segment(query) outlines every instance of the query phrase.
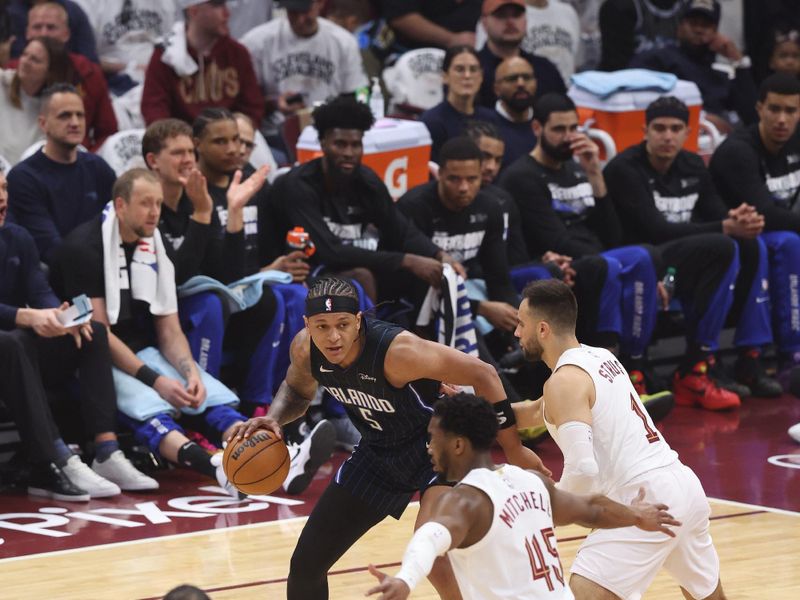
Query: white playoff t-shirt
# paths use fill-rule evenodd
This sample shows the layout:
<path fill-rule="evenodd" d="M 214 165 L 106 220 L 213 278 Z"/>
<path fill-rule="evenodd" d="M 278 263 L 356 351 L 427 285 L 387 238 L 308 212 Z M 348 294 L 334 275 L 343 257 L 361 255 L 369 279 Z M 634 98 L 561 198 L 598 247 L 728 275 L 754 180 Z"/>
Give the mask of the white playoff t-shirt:
<path fill-rule="evenodd" d="M 466 548 L 449 550 L 448 555 L 464 600 L 573 600 L 558 553 L 552 517 L 550 496 L 544 483 L 537 475 L 512 465 L 505 465 L 495 470 L 482 468 L 473 470 L 457 485 L 469 485 L 485 493 L 492 502 L 494 515 L 490 529 L 480 541 Z"/>
<path fill-rule="evenodd" d="M 656 428 L 631 383 L 630 377 L 615 355 L 605 349 L 583 345 L 568 350 L 562 354 L 557 363 L 554 372 L 566 365 L 574 365 L 586 372 L 592 378 L 595 389 L 595 403 L 592 409 L 592 431 L 594 454 L 600 472 L 591 491 L 607 495 L 643 473 L 671 465 L 678 461 L 677 453 L 668 445 L 663 436 Z M 547 428 L 558 445 L 563 450 L 557 429 L 545 420 Z"/>
<path fill-rule="evenodd" d="M 354 92 L 357 88 L 368 85 L 361 57 L 355 37 L 345 29 L 323 18 L 318 19 L 319 28 L 316 34 L 308 38 L 299 37 L 294 34 L 286 18 L 278 18 L 250 30 L 240 41 L 250 52 L 257 78 L 265 95 L 274 96 L 290 91 L 302 94 L 307 107 L 325 101 L 331 96 Z"/>

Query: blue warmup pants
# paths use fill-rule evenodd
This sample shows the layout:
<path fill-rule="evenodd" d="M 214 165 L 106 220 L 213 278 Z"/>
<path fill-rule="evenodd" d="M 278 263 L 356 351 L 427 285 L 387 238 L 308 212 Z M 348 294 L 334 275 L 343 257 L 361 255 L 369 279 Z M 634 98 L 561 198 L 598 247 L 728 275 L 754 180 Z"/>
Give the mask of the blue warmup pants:
<path fill-rule="evenodd" d="M 303 284 L 277 284 L 272 286 L 278 305 L 278 314 L 283 314 L 283 319 L 277 349 L 275 353 L 274 376 L 272 383 L 272 393 L 275 393 L 284 379 L 290 363 L 290 350 L 291 342 L 299 331 L 305 326 L 303 318 L 305 309 L 305 300 L 308 290 Z"/>
<path fill-rule="evenodd" d="M 278 363 L 280 338 L 285 330 L 284 323 L 286 312 L 281 295 L 270 286 L 255 305 L 245 310 L 228 316 L 221 298 L 213 292 L 204 292 L 179 299 L 179 311 L 182 327 L 187 337 L 192 354 L 201 366 L 215 378 L 219 378 L 223 365 L 234 365 L 234 370 L 237 374 L 235 386 L 240 400 L 255 404 L 270 404 L 275 387 L 283 380 L 288 363 L 283 368 L 282 374 Z M 305 287 L 286 285 L 287 288 L 296 287 L 303 290 L 301 297 L 305 298 Z M 273 301 L 277 308 L 273 311 Z"/>
<path fill-rule="evenodd" d="M 731 317 L 736 320 L 732 323 L 736 328 L 733 344 L 738 348 L 756 348 L 771 344 L 773 340 L 768 289 L 768 254 L 766 245 L 761 238 L 749 240 L 736 240 L 740 266 L 735 285 L 733 308 L 731 310 Z"/>
<path fill-rule="evenodd" d="M 223 339 L 227 317 L 224 310 L 221 298 L 215 292 L 203 292 L 178 299 L 180 323 L 189 343 L 192 355 L 201 367 L 207 372 L 218 379 L 222 362 L 223 350 Z"/>
<path fill-rule="evenodd" d="M 185 432 L 183 428 L 177 424 L 171 415 L 167 413 L 158 414 L 144 421 L 139 421 L 128 416 L 123 413 L 119 413 L 120 421 L 134 431 L 134 438 L 138 443 L 147 445 L 154 454 L 159 455 L 159 445 L 163 438 L 172 431 Z M 202 415 L 198 415 L 193 419 L 201 419 L 208 429 L 218 433 L 219 437 L 230 427 L 237 422 L 243 422 L 247 419 L 231 406 L 227 405 L 219 405 L 208 408 Z M 187 415 L 183 415 L 181 421 L 192 420 L 187 419 Z M 185 423 L 193 428 L 193 424 Z"/>
<path fill-rule="evenodd" d="M 621 315 L 622 323 L 620 339 L 620 352 L 623 357 L 642 357 L 652 337 L 656 324 L 658 307 L 657 272 L 651 253 L 646 246 L 636 246 L 626 246 L 603 252 L 602 256 L 608 260 L 615 260 L 620 264 L 619 277 L 621 288 Z"/>
<path fill-rule="evenodd" d="M 766 232 L 760 236 L 768 248 L 769 258 L 769 284 L 774 332 L 779 352 L 792 353 L 800 351 L 800 233 L 786 231 Z"/>
<path fill-rule="evenodd" d="M 622 319 L 620 310 L 622 295 L 622 286 L 620 282 L 620 275 L 622 268 L 620 261 L 613 257 L 597 256 L 586 256 L 572 261 L 572 266 L 576 273 L 573 290 L 579 306 L 577 328 L 579 337 L 588 343 L 596 345 L 607 345 L 610 341 L 607 337 L 597 338 L 597 334 L 612 334 L 616 337 L 622 333 Z M 511 281 L 520 293 L 530 281 L 553 278 L 553 274 L 547 266 L 539 264 L 517 266 L 511 269 Z"/>

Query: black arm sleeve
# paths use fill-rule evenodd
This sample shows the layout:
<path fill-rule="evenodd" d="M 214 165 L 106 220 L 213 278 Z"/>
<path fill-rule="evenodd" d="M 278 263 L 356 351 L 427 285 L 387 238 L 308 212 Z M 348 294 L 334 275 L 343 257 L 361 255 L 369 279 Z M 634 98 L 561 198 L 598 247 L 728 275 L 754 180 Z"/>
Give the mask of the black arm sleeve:
<path fill-rule="evenodd" d="M 627 239 L 657 244 L 694 234 L 708 232 L 721 232 L 721 223 L 672 223 L 666 220 L 656 206 L 651 193 L 637 171 L 623 160 L 613 160 L 605 167 L 604 176 L 609 192 L 615 204 L 618 215 L 625 224 Z"/>
<path fill-rule="evenodd" d="M 775 204 L 765 181 L 766 176 L 762 167 L 762 162 L 755 149 L 744 141 L 729 139 L 716 150 L 709 166 L 713 180 L 725 204 L 730 208 L 735 208 L 744 202 L 754 206 L 765 218 L 765 229 L 769 231 L 782 230 L 800 231 L 800 215 Z"/>

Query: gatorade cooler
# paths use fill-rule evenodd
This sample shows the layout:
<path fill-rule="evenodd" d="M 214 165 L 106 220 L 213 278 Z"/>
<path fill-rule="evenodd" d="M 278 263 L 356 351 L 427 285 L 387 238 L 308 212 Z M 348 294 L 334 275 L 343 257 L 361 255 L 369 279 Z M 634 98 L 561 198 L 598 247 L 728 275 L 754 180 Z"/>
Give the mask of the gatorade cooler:
<path fill-rule="evenodd" d="M 429 165 L 431 145 L 431 137 L 423 122 L 394 119 L 380 119 L 363 137 L 364 152 L 362 163 L 375 171 L 378 176 L 382 178 L 392 196 L 396 200 L 408 190 L 429 180 Z M 313 126 L 306 126 L 297 143 L 297 158 L 300 163 L 305 163 L 322 155 L 317 132 Z"/>
<path fill-rule="evenodd" d="M 668 92 L 646 91 L 624 91 L 602 98 L 574 85 L 570 87 L 568 94 L 578 108 L 579 122 L 585 126 L 603 130 L 613 137 L 618 153 L 642 141 L 645 122 L 645 109 L 653 101 L 661 96 L 673 96 L 683 101 L 689 108 L 689 123 L 690 131 L 684 149 L 694 152 L 698 152 L 698 137 L 700 113 L 702 106 L 702 99 L 699 89 L 694 82 L 678 80 L 674 88 Z"/>

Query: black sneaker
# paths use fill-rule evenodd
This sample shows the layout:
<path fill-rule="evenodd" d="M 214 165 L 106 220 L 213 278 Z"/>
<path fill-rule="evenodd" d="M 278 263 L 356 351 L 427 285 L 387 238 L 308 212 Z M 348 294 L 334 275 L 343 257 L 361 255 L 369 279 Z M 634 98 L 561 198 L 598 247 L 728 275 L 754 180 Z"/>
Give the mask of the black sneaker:
<path fill-rule="evenodd" d="M 44 497 L 62 501 L 86 502 L 90 501 L 90 493 L 76 486 L 69 478 L 60 467 L 53 463 L 49 463 L 36 466 L 32 468 L 27 491 L 29 495 Z"/>
<path fill-rule="evenodd" d="M 737 381 L 728 374 L 721 362 L 718 362 L 715 356 L 710 355 L 705 359 L 708 366 L 708 376 L 716 383 L 718 387 L 735 393 L 741 399 L 752 396 L 753 393 L 749 386 Z"/>
<path fill-rule="evenodd" d="M 782 386 L 777 380 L 772 378 L 767 375 L 762 363 L 759 350 L 752 349 L 740 355 L 735 364 L 734 369 L 736 380 L 750 388 L 753 396 L 770 398 L 780 396 L 783 392 Z"/>

